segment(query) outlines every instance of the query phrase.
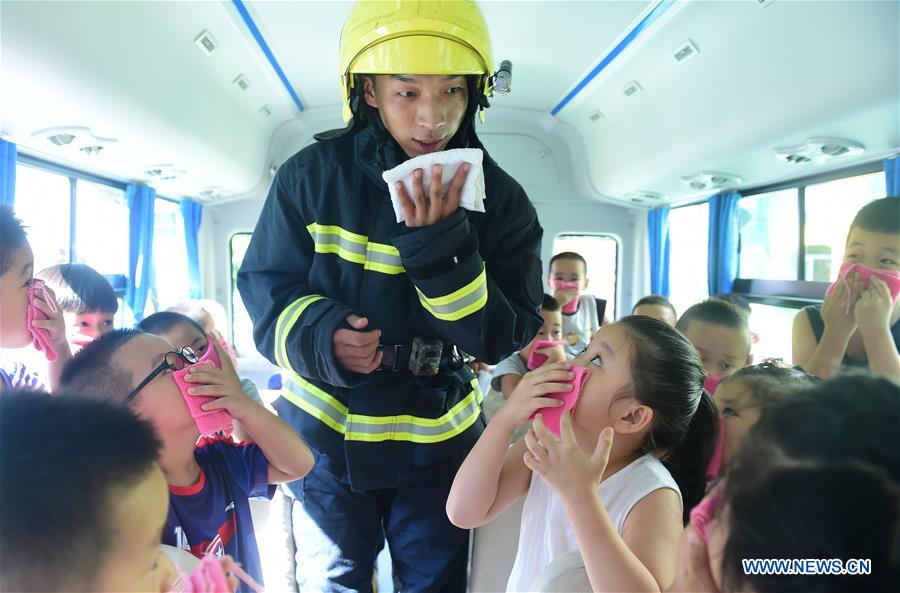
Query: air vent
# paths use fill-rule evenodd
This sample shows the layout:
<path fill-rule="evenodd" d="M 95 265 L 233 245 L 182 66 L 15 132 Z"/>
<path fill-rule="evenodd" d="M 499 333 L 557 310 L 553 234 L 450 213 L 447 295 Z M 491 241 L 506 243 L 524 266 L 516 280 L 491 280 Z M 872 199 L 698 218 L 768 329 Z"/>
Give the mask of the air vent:
<path fill-rule="evenodd" d="M 642 204 L 644 203 L 644 200 L 640 198 L 632 198 L 629 200 L 633 203 Z"/>
<path fill-rule="evenodd" d="M 683 63 L 697 55 L 699 50 L 692 40 L 689 39 L 673 52 L 673 57 L 677 63 Z"/>
<path fill-rule="evenodd" d="M 48 140 L 55 145 L 60 146 L 69 144 L 75 139 L 75 135 L 71 134 L 53 134 L 55 135 L 48 136 L 47 139 Z"/>
<path fill-rule="evenodd" d="M 209 31 L 204 29 L 194 40 L 195 43 L 205 54 L 210 55 L 215 50 L 218 45 L 215 39 Z"/>
<path fill-rule="evenodd" d="M 198 195 L 202 200 L 207 201 L 215 199 L 221 197 L 224 193 L 224 189 L 220 186 L 212 186 L 199 190 Z"/>
<path fill-rule="evenodd" d="M 642 202 L 660 202 L 665 200 L 666 196 L 660 193 L 651 191 L 644 190 L 640 190 L 633 193 L 630 197 L 632 201 L 636 200 L 640 200 Z"/>
<path fill-rule="evenodd" d="M 233 85 L 234 84 L 239 87 L 242 91 L 246 91 L 249 88 L 250 84 L 247 78 L 243 74 L 239 74 L 233 81 Z"/>
<path fill-rule="evenodd" d="M 162 164 L 160 165 L 151 165 L 145 169 L 144 174 L 149 177 L 159 181 L 171 181 L 186 173 L 186 171 L 180 170 L 171 164 Z"/>
<path fill-rule="evenodd" d="M 267 118 L 271 117 L 272 113 L 273 113 L 271 107 L 268 105 L 264 105 L 259 109 L 259 113 L 264 117 Z"/>
<path fill-rule="evenodd" d="M 821 138 L 809 138 L 806 143 L 797 146 L 778 148 L 774 150 L 775 158 L 791 164 L 822 163 L 836 157 L 862 154 L 865 150 L 865 146 L 858 142 L 844 139 L 819 137 Z"/>
<path fill-rule="evenodd" d="M 640 84 L 636 81 L 631 81 L 623 90 L 623 92 L 626 97 L 630 97 L 641 92 L 643 90 Z"/>
<path fill-rule="evenodd" d="M 699 191 L 720 189 L 726 187 L 738 185 L 744 180 L 739 176 L 727 173 L 707 171 L 703 171 L 694 175 L 682 177 L 682 181 L 692 189 Z"/>
<path fill-rule="evenodd" d="M 591 113 L 589 117 L 590 121 L 592 122 L 596 122 L 604 118 L 605 117 L 603 113 L 603 112 L 598 109 Z"/>
<path fill-rule="evenodd" d="M 773 0 L 757 0 L 757 4 L 758 3 L 760 7 L 765 7 L 775 1 Z"/>
<path fill-rule="evenodd" d="M 99 145 L 92 145 L 88 146 L 84 146 L 79 149 L 82 153 L 92 157 L 97 156 L 100 154 L 104 147 Z"/>

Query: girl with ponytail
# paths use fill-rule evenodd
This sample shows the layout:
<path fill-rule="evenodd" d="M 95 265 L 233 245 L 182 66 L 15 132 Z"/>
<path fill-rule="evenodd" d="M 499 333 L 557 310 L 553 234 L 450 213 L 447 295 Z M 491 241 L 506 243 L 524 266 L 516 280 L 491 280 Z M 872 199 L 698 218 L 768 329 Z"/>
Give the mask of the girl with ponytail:
<path fill-rule="evenodd" d="M 597 332 L 587 349 L 570 363 L 550 364 L 524 376 L 503 407 L 498 411 L 457 474 L 447 504 L 448 515 L 454 524 L 468 529 L 489 522 L 522 495 L 526 495 L 516 561 L 506 590 L 525 591 L 545 566 L 566 553 L 581 550 L 593 591 L 661 591 L 674 580 L 678 544 L 687 512 L 704 496 L 706 470 L 717 438 L 718 416 L 713 400 L 703 388 L 704 371 L 697 351 L 680 333 L 661 321 L 643 316 L 629 316 Z M 562 400 L 546 395 L 564 393 L 569 401 L 573 392 L 578 396 L 573 410 L 562 414 L 560 439 L 549 432 L 539 412 L 526 438 L 507 449 L 510 435 L 540 409 L 549 419 Z M 574 386 L 572 380 L 587 375 L 587 379 Z"/>

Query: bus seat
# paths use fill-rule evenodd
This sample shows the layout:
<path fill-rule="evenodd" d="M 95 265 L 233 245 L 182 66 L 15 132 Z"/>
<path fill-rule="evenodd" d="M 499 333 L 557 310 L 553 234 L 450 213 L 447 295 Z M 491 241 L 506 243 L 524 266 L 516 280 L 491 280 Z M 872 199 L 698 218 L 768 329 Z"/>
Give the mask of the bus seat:
<path fill-rule="evenodd" d="M 525 499 L 524 495 L 493 521 L 474 530 L 472 548 L 472 562 L 469 587 L 470 593 L 489 593 L 504 592 L 516 557 L 522 511 Z"/>
<path fill-rule="evenodd" d="M 584 593 L 592 590 L 580 552 L 576 550 L 563 555 L 546 566 L 535 578 L 531 583 L 528 590 L 534 593 Z"/>

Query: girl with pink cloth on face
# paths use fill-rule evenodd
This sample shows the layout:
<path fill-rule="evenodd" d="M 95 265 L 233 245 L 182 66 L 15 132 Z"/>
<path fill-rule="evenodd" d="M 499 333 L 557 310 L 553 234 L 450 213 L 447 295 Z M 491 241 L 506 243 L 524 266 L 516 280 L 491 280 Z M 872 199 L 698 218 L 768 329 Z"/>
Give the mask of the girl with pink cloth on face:
<path fill-rule="evenodd" d="M 821 306 L 804 308 L 793 320 L 793 362 L 816 376 L 830 378 L 837 374 L 842 366 L 867 367 L 871 372 L 900 380 L 900 264 L 900 197 L 887 197 L 869 203 L 858 212 L 850 227 L 841 269 L 837 280 L 829 289 Z"/>
<path fill-rule="evenodd" d="M 33 278 L 34 259 L 32 250 L 23 227 L 10 207 L 3 205 L 0 209 L 0 348 L 17 349 L 32 345 L 44 352 L 49 362 L 49 381 L 51 389 L 56 387 L 62 368 L 72 357 L 66 338 L 66 330 L 63 314 L 52 291 Z M 46 387 L 42 379 L 24 366 L 22 362 L 0 354 L 0 390 L 19 388 L 25 388 L 43 391 Z"/>

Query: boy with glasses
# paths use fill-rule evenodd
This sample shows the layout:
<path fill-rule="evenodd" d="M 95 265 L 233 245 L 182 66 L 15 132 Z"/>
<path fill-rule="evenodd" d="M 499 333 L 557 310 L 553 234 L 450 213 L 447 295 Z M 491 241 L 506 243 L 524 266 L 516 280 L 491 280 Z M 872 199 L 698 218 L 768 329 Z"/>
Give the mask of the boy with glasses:
<path fill-rule="evenodd" d="M 184 376 L 185 382 L 197 384 L 182 392 L 171 373 L 198 362 L 197 354 L 187 346 L 176 351 L 165 339 L 135 330 L 117 330 L 103 336 L 83 349 L 64 370 L 61 380 L 66 392 L 121 402 L 154 425 L 163 443 L 160 465 L 169 485 L 170 507 L 162 542 L 189 550 L 198 557 L 205 554 L 230 555 L 258 582 L 262 582 L 261 568 L 248 501 L 250 497 L 272 496 L 274 489 L 271 485 L 298 479 L 306 475 L 314 464 L 311 452 L 290 427 L 244 393 L 227 355 L 215 344 L 223 369 L 200 363 Z M 200 433 L 185 400 L 198 395 L 216 397 L 215 401 L 202 406 L 205 411 L 224 409 L 243 426 L 256 443 L 235 443 L 229 438 L 214 436 L 198 440 Z"/>

